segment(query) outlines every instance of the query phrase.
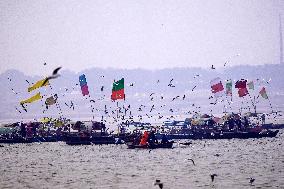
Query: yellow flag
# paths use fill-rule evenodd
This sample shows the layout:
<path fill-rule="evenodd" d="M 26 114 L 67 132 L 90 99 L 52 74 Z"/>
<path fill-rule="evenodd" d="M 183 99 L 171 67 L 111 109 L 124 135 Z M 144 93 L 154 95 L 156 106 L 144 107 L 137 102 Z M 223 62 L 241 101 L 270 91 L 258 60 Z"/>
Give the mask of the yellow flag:
<path fill-rule="evenodd" d="M 31 103 L 42 98 L 40 94 L 41 93 L 37 93 L 37 94 L 28 99 L 21 101 L 20 104 Z"/>
<path fill-rule="evenodd" d="M 46 79 L 47 78 L 43 79 L 35 83 L 35 84 L 28 88 L 28 92 L 32 92 L 31 91 L 41 87 L 44 86 L 45 86 L 49 85 L 49 81 L 47 81 L 43 86 L 43 84 Z"/>

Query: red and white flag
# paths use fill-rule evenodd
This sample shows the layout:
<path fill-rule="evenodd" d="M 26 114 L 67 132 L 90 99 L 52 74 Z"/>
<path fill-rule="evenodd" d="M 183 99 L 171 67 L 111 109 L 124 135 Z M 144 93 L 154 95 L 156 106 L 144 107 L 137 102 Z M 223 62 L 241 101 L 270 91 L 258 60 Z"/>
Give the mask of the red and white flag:
<path fill-rule="evenodd" d="M 221 79 L 218 77 L 210 81 L 211 89 L 211 90 L 215 97 L 219 97 L 224 95 L 225 94 L 223 85 Z"/>

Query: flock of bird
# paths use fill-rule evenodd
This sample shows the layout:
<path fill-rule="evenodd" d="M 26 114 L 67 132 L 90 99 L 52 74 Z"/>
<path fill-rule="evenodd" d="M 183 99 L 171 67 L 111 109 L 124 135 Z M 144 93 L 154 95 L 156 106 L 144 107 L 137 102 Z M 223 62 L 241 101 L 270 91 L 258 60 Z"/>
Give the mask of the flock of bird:
<path fill-rule="evenodd" d="M 90 96 L 86 99 L 89 99 L 90 103 L 91 112 L 95 114 L 95 111 L 100 112 L 104 112 L 105 116 L 109 118 L 113 118 L 113 122 L 110 123 L 114 123 L 119 119 L 117 118 L 122 118 L 122 120 L 126 120 L 126 113 L 129 112 L 129 119 L 133 119 L 132 111 L 130 108 L 120 107 L 110 107 L 112 106 L 106 107 L 106 105 L 104 110 L 102 110 L 95 108 L 96 99 L 91 99 Z M 148 105 L 142 104 L 139 106 L 137 111 L 142 113 L 143 112 L 148 111 L 148 113 L 140 114 L 138 115 L 139 121 L 143 121 L 143 117 L 151 118 L 156 117 L 152 115 L 155 109 L 158 113 L 158 108 L 164 108 L 170 105 L 165 103 L 161 105 L 153 104 L 150 105 L 148 110 L 146 109 Z M 58 78 L 60 76 L 59 72 L 63 67 L 58 67 L 53 70 L 52 74 L 47 77 L 44 81 L 42 85 L 44 86 L 48 81 Z M 200 106 L 196 106 L 193 102 L 192 107 L 196 108 L 183 112 L 183 114 L 201 114 Z M 152 92 L 149 96 L 150 102 L 155 102 L 156 99 L 165 100 L 165 96 L 161 94 L 160 96 Z M 181 100 L 186 101 L 187 97 L 186 93 L 181 95 L 177 95 L 171 98 L 171 102 L 178 101 L 176 100 Z M 71 99 L 70 104 L 66 102 L 64 104 L 70 109 L 75 110 L 75 104 Z M 213 106 L 220 102 L 210 94 L 209 100 L 213 99 L 214 100 L 208 104 L 213 105 Z M 167 86 L 171 88 L 176 87 L 176 85 L 172 77 L 167 85 Z M 169 107 L 168 110 L 170 114 L 181 111 L 179 109 L 175 110 L 173 107 Z M 22 105 L 23 110 L 27 113 L 27 106 Z M 162 119 L 165 117 L 157 113 L 158 119 Z M 129 83 L 129 87 L 134 87 L 135 82 Z M 106 96 L 104 95 L 97 100 L 104 100 Z M 192 93 L 197 87 L 197 85 L 193 85 L 195 86 L 191 89 Z M 103 92 L 105 87 L 101 86 L 99 91 Z M 192 78 L 196 78 L 201 76 L 200 74 L 197 74 Z M 211 65 L 211 69 L 214 70 L 217 68 L 213 65 Z M 12 88 L 12 92 L 15 94 L 19 93 Z M 250 105 L 247 107 L 243 107 L 243 109 L 251 109 Z M 20 113 L 22 112 L 16 107 L 14 108 Z M 25 81 L 29 84 L 31 83 L 28 80 Z M 9 81 L 12 81 L 12 78 L 8 78 Z M 224 65 L 224 66 L 228 64 L 228 60 Z M 168 117 L 165 119 L 170 119 L 173 117 Z M 157 80 L 157 83 L 160 83 L 160 80 Z M 65 88 L 66 92 L 68 91 L 68 88 Z M 102 75 L 99 77 L 104 78 L 104 76 Z M 220 103 L 224 101 L 225 100 L 221 100 Z M 210 112 L 212 112 L 212 106 Z M 46 63 L 43 64 L 46 66 Z M 75 84 L 78 86 L 78 83 Z M 235 55 L 238 56 L 240 55 Z"/>

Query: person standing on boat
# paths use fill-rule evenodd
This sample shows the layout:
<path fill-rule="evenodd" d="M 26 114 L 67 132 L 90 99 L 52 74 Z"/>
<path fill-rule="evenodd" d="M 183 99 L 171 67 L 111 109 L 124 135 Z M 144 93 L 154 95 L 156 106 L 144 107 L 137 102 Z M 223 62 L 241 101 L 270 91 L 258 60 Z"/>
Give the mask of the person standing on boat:
<path fill-rule="evenodd" d="M 234 120 L 232 116 L 230 116 L 229 121 L 228 119 L 229 130 L 233 130 L 234 126 Z"/>
<path fill-rule="evenodd" d="M 246 130 L 249 126 L 249 122 L 247 116 L 244 116 L 244 129 Z"/>
<path fill-rule="evenodd" d="M 262 124 L 265 124 L 265 116 L 264 112 L 261 116 L 262 122 Z"/>
<path fill-rule="evenodd" d="M 149 135 L 148 131 L 145 131 L 142 137 L 139 145 L 147 145 L 147 140 L 148 142 Z"/>
<path fill-rule="evenodd" d="M 158 142 L 155 136 L 155 132 L 152 130 L 149 135 L 148 139 L 148 143 L 151 144 L 157 143 Z"/>
<path fill-rule="evenodd" d="M 165 134 L 163 134 L 162 137 L 161 143 L 164 144 L 164 143 L 168 143 L 169 142 Z"/>

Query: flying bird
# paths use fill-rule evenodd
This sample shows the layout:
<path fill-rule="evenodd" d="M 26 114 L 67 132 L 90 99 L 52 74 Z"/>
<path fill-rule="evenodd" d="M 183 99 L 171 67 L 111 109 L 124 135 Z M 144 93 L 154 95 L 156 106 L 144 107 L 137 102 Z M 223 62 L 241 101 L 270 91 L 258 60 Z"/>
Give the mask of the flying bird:
<path fill-rule="evenodd" d="M 48 63 L 44 62 L 44 66 L 48 65 L 46 64 Z"/>
<path fill-rule="evenodd" d="M 43 87 L 50 79 L 54 79 L 60 76 L 58 73 L 58 71 L 63 67 L 60 67 L 56 68 L 53 72 L 51 76 L 47 77 L 44 81 L 42 85 Z"/>
<path fill-rule="evenodd" d="M 27 112 L 27 110 L 25 106 L 23 105 L 25 104 L 21 104 L 21 105 L 25 112 Z"/>
<path fill-rule="evenodd" d="M 215 176 L 217 176 L 217 174 L 213 173 L 215 174 L 212 174 L 210 175 L 212 183 L 214 180 Z"/>
<path fill-rule="evenodd" d="M 198 74 L 193 77 L 196 78 L 200 76 L 199 74 Z"/>
<path fill-rule="evenodd" d="M 17 109 L 19 108 L 15 107 L 16 110 L 20 113 L 21 113 L 21 111 Z"/>
<path fill-rule="evenodd" d="M 224 68 L 228 62 L 229 64 L 229 61 L 226 61 L 224 64 Z"/>
<path fill-rule="evenodd" d="M 192 89 L 192 92 L 196 87 L 195 85 Z"/>
<path fill-rule="evenodd" d="M 134 86 L 134 83 L 130 83 L 129 87 L 130 86 Z"/>
<path fill-rule="evenodd" d="M 173 98 L 172 101 L 173 101 L 181 96 L 177 96 Z"/>
<path fill-rule="evenodd" d="M 153 104 L 150 111 L 151 113 L 154 108 L 154 106 Z"/>
<path fill-rule="evenodd" d="M 250 181 L 251 186 L 255 180 L 255 179 L 251 177 L 249 183 Z"/>
<path fill-rule="evenodd" d="M 12 92 L 16 94 L 17 96 L 18 93 L 14 91 L 13 87 L 12 90 L 11 88 Z"/>
<path fill-rule="evenodd" d="M 156 93 L 152 93 L 148 96 L 152 97 L 151 96 L 155 94 Z"/>
<path fill-rule="evenodd" d="M 211 65 L 211 69 L 215 69 L 214 65 Z"/>
<path fill-rule="evenodd" d="M 184 94 L 182 99 L 185 100 L 186 96 L 185 94 Z"/>
<path fill-rule="evenodd" d="M 154 184 L 154 185 L 158 185 L 160 189 L 163 189 L 163 183 L 160 183 L 162 182 L 158 179 L 157 178 Z"/>
<path fill-rule="evenodd" d="M 104 90 L 104 86 L 101 86 L 101 89 L 99 90 L 103 91 Z"/>
<path fill-rule="evenodd" d="M 172 78 L 169 83 L 168 86 L 171 87 L 175 87 L 172 83 L 173 79 L 174 78 Z"/>
<path fill-rule="evenodd" d="M 193 159 L 189 159 L 187 160 L 191 160 L 194 166 L 195 166 L 195 163 Z M 190 142 L 190 144 L 191 144 L 191 143 Z"/>

